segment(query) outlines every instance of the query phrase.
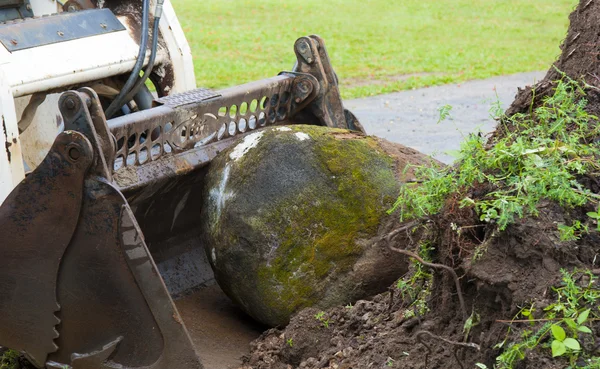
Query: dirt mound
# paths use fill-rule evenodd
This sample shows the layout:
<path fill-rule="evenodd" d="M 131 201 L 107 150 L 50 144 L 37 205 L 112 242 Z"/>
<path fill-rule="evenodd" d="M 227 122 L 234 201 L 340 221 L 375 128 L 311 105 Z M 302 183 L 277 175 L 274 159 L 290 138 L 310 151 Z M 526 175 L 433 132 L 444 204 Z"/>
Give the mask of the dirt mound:
<path fill-rule="evenodd" d="M 439 209 L 432 209 L 432 202 L 408 191 L 405 195 L 412 203 L 398 203 L 399 207 L 419 215 L 380 241 L 379 245 L 414 257 L 410 272 L 388 291 L 369 300 L 324 311 L 306 309 L 293 318 L 285 329 L 268 331 L 252 344 L 252 352 L 245 360 L 244 369 L 333 368 L 530 368 L 600 368 L 600 283 L 600 245 L 598 200 L 600 191 L 600 168 L 595 164 L 600 156 L 597 144 L 600 132 L 596 115 L 600 115 L 600 58 L 597 48 L 600 40 L 600 1 L 583 0 L 572 14 L 568 35 L 561 47 L 563 52 L 544 80 L 532 88 L 521 90 L 490 141 L 474 138 L 455 171 L 464 170 L 463 176 L 441 171 L 422 184 L 430 197 L 439 197 Z M 399 250 L 393 238 L 400 233 L 409 237 L 416 226 L 423 232 L 424 237 L 414 237 L 411 247 Z M 488 166 L 486 170 L 474 171 L 481 162 Z M 527 176 L 527 170 L 535 171 L 536 175 Z M 504 176 L 505 170 L 517 174 Z M 546 99 L 561 94 L 553 100 Z"/>
<path fill-rule="evenodd" d="M 252 354 L 246 360 L 245 369 L 332 368 L 474 368 L 478 362 L 492 369 L 501 350 L 495 347 L 504 340 L 511 341 L 512 337 L 509 329 L 512 324 L 519 335 L 522 328 L 527 328 L 527 319 L 523 322 L 511 321 L 524 307 L 535 306 L 539 312 L 554 303 L 556 297 L 551 288 L 561 284 L 560 268 L 589 267 L 600 252 L 600 244 L 597 232 L 571 244 L 562 243 L 540 225 L 562 220 L 561 211 L 551 207 L 537 219 L 526 219 L 514 225 L 488 245 L 488 252 L 469 269 L 468 263 L 458 269 L 468 314 L 477 313 L 469 333 L 464 331 L 465 323 L 452 278 L 441 272 L 435 274 L 432 283 L 434 287 L 427 302 L 430 311 L 422 316 L 410 311 L 411 299 L 403 298 L 394 285 L 390 291 L 376 296 L 371 301 L 359 301 L 353 306 L 340 307 L 323 312 L 313 309 L 306 309 L 296 316 L 285 330 L 270 330 L 252 344 Z M 569 363 L 564 359 L 552 361 L 547 355 L 533 352 L 515 368 L 565 368 Z M 573 277 L 575 283 L 587 286 L 589 276 L 576 272 Z M 595 322 L 592 331 L 600 333 L 600 325 Z"/>

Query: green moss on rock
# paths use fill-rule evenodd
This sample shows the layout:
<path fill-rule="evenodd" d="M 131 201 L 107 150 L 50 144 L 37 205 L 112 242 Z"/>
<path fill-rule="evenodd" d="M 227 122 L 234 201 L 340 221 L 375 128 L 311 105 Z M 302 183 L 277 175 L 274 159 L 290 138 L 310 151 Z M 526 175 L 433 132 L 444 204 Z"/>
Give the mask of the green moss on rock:
<path fill-rule="evenodd" d="M 390 264 L 390 255 L 367 251 L 375 246 L 367 240 L 374 237 L 399 191 L 398 173 L 406 164 L 389 155 L 378 139 L 359 135 L 342 130 L 311 126 L 270 128 L 248 136 L 215 159 L 208 174 L 203 216 L 208 221 L 205 228 L 205 246 L 218 282 L 226 293 L 256 319 L 272 326 L 285 324 L 293 313 L 304 307 L 347 303 L 376 291 L 364 291 L 361 286 L 373 283 L 358 278 L 357 262 L 371 264 L 380 262 L 383 267 L 380 274 L 371 277 L 384 279 L 382 284 L 386 285 L 403 272 L 404 261 L 398 257 Z"/>

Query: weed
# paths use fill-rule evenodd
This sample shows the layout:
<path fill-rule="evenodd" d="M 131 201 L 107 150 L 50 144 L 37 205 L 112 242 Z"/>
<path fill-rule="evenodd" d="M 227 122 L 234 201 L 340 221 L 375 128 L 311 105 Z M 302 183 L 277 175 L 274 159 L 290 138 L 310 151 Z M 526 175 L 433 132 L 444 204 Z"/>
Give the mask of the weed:
<path fill-rule="evenodd" d="M 324 311 L 320 311 L 314 316 L 317 321 L 321 322 L 322 326 L 326 328 L 329 328 L 329 320 L 325 317 L 325 313 Z"/>
<path fill-rule="evenodd" d="M 396 286 L 400 293 L 402 300 L 409 303 L 404 313 L 405 318 L 409 318 L 417 315 L 422 316 L 426 314 L 429 310 L 426 302 L 431 292 L 430 288 L 433 276 L 420 262 L 411 258 L 412 262 L 409 272 L 402 278 L 397 281 Z M 424 240 L 420 244 L 418 255 L 426 261 L 432 261 L 431 253 L 434 249 L 429 242 Z"/>
<path fill-rule="evenodd" d="M 495 347 L 505 349 L 496 359 L 498 369 L 512 369 L 515 364 L 525 358 L 527 351 L 538 348 L 549 349 L 552 357 L 564 357 L 568 359 L 572 368 L 576 361 L 585 361 L 587 369 L 600 368 L 600 359 L 589 352 L 585 352 L 581 335 L 587 335 L 590 340 L 593 336 L 593 332 L 587 324 L 592 320 L 600 320 L 600 309 L 597 302 L 600 297 L 600 291 L 596 286 L 598 278 L 589 271 L 580 272 L 576 270 L 570 273 L 562 269 L 562 285 L 552 289 L 556 295 L 556 301 L 544 309 L 544 319 L 533 319 L 534 305 L 520 310 L 518 316 L 524 316 L 533 329 L 539 321 L 544 321 L 543 325 L 536 330 L 529 330 L 525 329 L 521 331 L 521 339 L 514 342 L 508 343 L 508 338 Z M 583 285 L 576 283 L 576 275 L 586 276 L 589 282 Z M 549 333 L 551 334 L 549 345 L 543 342 Z"/>
<path fill-rule="evenodd" d="M 290 347 L 293 347 L 293 340 L 294 339 L 290 338 L 286 340 L 286 344 Z"/>
<path fill-rule="evenodd" d="M 447 119 L 450 117 L 450 112 L 452 108 L 452 106 L 447 104 L 438 108 L 439 116 L 437 123 L 439 123 L 438 124 Z"/>
<path fill-rule="evenodd" d="M 415 171 L 418 181 L 404 185 L 397 200 L 389 212 L 398 211 L 401 221 L 430 217 L 439 213 L 453 193 L 460 198 L 460 207 L 473 207 L 482 222 L 495 224 L 501 232 L 518 218 L 538 215 L 538 205 L 545 200 L 553 201 L 567 209 L 590 203 L 598 203 L 599 196 L 583 186 L 577 179 L 587 174 L 597 173 L 600 169 L 596 158 L 600 156 L 600 144 L 594 139 L 600 135 L 598 118 L 586 112 L 585 93 L 579 83 L 564 76 L 557 82 L 554 95 L 544 98 L 539 106 L 530 113 L 497 117 L 503 126 L 504 136 L 497 137 L 488 145 L 480 135 L 470 135 L 462 144 L 457 167 L 424 166 L 416 167 Z M 588 231 L 588 225 L 576 220 L 571 224 L 560 224 L 557 229 L 562 240 L 576 240 Z M 489 189 L 484 195 L 468 196 L 479 188 Z"/>
<path fill-rule="evenodd" d="M 595 220 L 597 225 L 597 230 L 600 231 L 600 209 L 599 209 L 595 212 L 588 212 L 587 215 L 591 218 Z"/>
<path fill-rule="evenodd" d="M 20 354 L 16 351 L 12 350 L 8 350 L 4 352 L 0 358 L 0 369 L 20 369 L 21 367 L 19 361 Z"/>
<path fill-rule="evenodd" d="M 473 311 L 471 315 L 469 317 L 465 322 L 463 328 L 464 338 L 464 342 L 468 342 L 468 337 L 471 331 L 471 329 L 479 324 L 481 320 L 480 315 Z"/>

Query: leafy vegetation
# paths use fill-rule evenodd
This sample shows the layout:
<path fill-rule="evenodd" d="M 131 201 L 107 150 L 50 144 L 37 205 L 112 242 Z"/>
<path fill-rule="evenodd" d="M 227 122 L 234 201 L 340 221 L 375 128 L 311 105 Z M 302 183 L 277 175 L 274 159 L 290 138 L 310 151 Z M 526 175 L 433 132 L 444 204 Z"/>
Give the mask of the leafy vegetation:
<path fill-rule="evenodd" d="M 316 314 L 315 314 L 314 318 L 319 321 L 324 328 L 329 328 L 329 324 L 330 322 L 328 318 L 326 317 L 326 313 L 323 311 L 321 311 Z"/>
<path fill-rule="evenodd" d="M 512 369 L 516 363 L 524 359 L 528 351 L 536 349 L 549 350 L 553 357 L 564 357 L 568 359 L 570 368 L 579 368 L 596 369 L 600 368 L 600 357 L 594 356 L 593 350 L 593 334 L 590 323 L 600 319 L 600 308 L 597 303 L 600 298 L 600 290 L 598 286 L 598 278 L 589 271 L 578 271 L 568 272 L 562 269 L 562 285 L 553 289 L 555 297 L 555 302 L 544 308 L 543 319 L 533 319 L 535 307 L 531 306 L 521 310 L 517 317 L 511 322 L 513 326 L 519 323 L 528 323 L 531 329 L 522 329 L 520 333 L 520 339 L 510 342 L 512 328 L 508 330 L 507 338 L 496 347 L 503 349 L 502 354 L 497 357 L 497 369 Z M 585 350 L 586 341 L 590 343 L 591 349 Z M 585 279 L 589 282 L 582 284 Z M 527 319 L 519 320 L 522 316 Z M 576 364 L 578 361 L 584 365 Z"/>
<path fill-rule="evenodd" d="M 21 367 L 19 361 L 20 354 L 16 351 L 12 350 L 6 350 L 0 357 L 0 369 L 20 369 Z"/>
<path fill-rule="evenodd" d="M 563 76 L 561 80 L 557 81 L 554 95 L 543 98 L 539 106 L 529 112 L 508 117 L 503 115 L 496 116 L 501 125 L 500 134 L 489 144 L 479 135 L 470 135 L 461 146 L 458 163 L 455 167 L 445 167 L 433 166 L 416 168 L 417 182 L 405 185 L 391 211 L 399 211 L 401 220 L 406 220 L 430 217 L 440 212 L 449 198 L 458 198 L 461 207 L 473 207 L 480 217 L 480 221 L 496 224 L 501 231 L 518 218 L 538 215 L 538 207 L 542 201 L 549 200 L 569 209 L 591 202 L 598 203 L 599 196 L 584 186 L 580 179 L 587 175 L 597 175 L 599 168 L 600 146 L 596 138 L 600 136 L 598 118 L 586 112 L 585 92 L 580 83 Z M 575 240 L 588 231 L 588 225 L 576 220 L 569 224 L 558 224 L 558 230 L 562 240 Z M 485 195 L 473 196 L 475 192 L 483 192 Z M 596 218 L 596 214 L 588 214 Z"/>
<path fill-rule="evenodd" d="M 408 318 L 415 316 L 424 316 L 429 310 L 427 300 L 431 293 L 431 286 L 433 275 L 425 266 L 418 261 L 411 258 L 411 263 L 408 273 L 396 282 L 396 286 L 405 305 L 404 316 Z M 432 260 L 431 254 L 434 249 L 427 240 L 421 242 L 418 253 L 423 260 L 428 261 Z"/>
<path fill-rule="evenodd" d="M 567 16 L 578 0 L 531 1 L 527 0 L 490 1 L 486 0 L 391 1 L 383 0 L 360 1 L 336 0 L 324 1 L 314 0 L 276 1 L 226 0 L 210 1 L 174 0 L 173 4 L 193 53 L 196 77 L 199 85 L 214 88 L 221 88 L 271 76 L 292 67 L 294 60 L 292 45 L 298 37 L 316 33 L 325 39 L 332 62 L 342 84 L 342 94 L 345 98 L 365 96 L 413 88 L 529 71 L 546 69 L 560 51 L 558 46 L 564 37 L 568 22 Z"/>

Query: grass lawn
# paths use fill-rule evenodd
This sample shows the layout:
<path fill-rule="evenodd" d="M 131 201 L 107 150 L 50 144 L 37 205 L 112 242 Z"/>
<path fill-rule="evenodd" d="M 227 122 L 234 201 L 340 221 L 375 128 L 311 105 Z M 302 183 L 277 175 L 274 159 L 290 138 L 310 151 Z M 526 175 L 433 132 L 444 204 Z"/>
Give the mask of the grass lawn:
<path fill-rule="evenodd" d="M 221 88 L 271 76 L 291 68 L 294 62 L 293 43 L 300 36 L 318 34 L 325 39 L 332 63 L 339 77 L 343 96 L 347 98 L 366 96 L 399 90 L 522 72 L 547 69 L 559 53 L 559 47 L 568 27 L 568 15 L 578 1 L 574 0 L 304 0 L 277 1 L 273 0 L 220 0 L 214 1 L 172 0 L 193 53 L 198 86 Z"/>

